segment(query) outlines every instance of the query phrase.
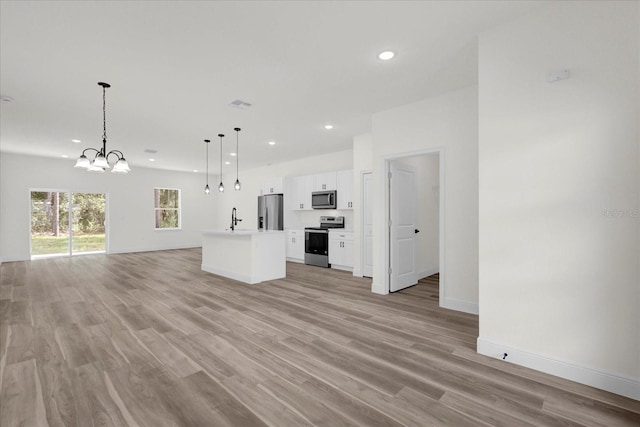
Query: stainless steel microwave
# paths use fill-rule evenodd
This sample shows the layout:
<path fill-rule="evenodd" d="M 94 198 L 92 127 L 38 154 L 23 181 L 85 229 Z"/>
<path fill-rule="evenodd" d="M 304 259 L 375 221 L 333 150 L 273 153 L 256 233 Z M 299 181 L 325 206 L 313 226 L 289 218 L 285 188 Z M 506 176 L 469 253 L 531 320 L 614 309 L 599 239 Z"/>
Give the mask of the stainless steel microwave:
<path fill-rule="evenodd" d="M 337 190 L 331 190 L 329 191 L 322 191 L 312 192 L 312 209 L 336 209 Z"/>

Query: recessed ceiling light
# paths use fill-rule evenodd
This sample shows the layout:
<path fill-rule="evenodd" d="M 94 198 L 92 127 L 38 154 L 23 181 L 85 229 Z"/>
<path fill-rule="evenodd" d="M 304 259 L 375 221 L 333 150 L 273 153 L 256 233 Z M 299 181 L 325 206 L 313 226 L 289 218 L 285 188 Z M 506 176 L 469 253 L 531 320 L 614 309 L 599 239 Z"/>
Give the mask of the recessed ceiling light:
<path fill-rule="evenodd" d="M 226 165 L 230 165 L 230 162 L 229 161 L 225 161 L 224 164 Z"/>
<path fill-rule="evenodd" d="M 60 156 L 63 158 L 67 158 L 70 156 L 66 155 L 64 155 L 64 154 Z"/>
<path fill-rule="evenodd" d="M 73 139 L 71 140 L 72 142 L 78 144 L 76 143 L 81 143 L 81 140 L 77 139 Z"/>
<path fill-rule="evenodd" d="M 155 158 L 149 158 L 148 161 L 153 162 L 157 161 L 156 160 Z"/>
<path fill-rule="evenodd" d="M 334 126 L 330 124 L 327 124 L 323 127 L 328 130 L 334 129 L 333 128 Z"/>
<path fill-rule="evenodd" d="M 230 154 L 230 156 L 235 156 L 238 154 L 234 152 L 232 152 L 228 154 Z"/>
<path fill-rule="evenodd" d="M 390 51 L 383 51 L 385 52 L 381 52 L 378 56 L 379 59 L 386 61 L 391 59 L 394 58 L 395 54 L 394 52 Z"/>
<path fill-rule="evenodd" d="M 274 141 L 269 141 L 268 144 L 269 145 L 273 146 L 274 145 L 277 143 Z"/>

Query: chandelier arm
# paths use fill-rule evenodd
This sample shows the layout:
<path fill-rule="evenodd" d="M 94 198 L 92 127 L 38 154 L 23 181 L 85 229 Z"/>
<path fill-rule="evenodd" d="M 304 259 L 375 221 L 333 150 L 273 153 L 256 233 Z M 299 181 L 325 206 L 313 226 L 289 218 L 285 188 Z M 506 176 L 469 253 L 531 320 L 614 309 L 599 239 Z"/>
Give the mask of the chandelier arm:
<path fill-rule="evenodd" d="M 95 151 L 98 155 L 102 151 L 94 148 L 89 147 L 91 148 L 87 148 L 82 151 L 82 155 L 86 155 L 84 154 L 88 151 Z"/>
<path fill-rule="evenodd" d="M 108 157 L 112 154 L 116 156 L 118 160 L 120 160 L 124 158 L 124 156 L 122 152 L 118 150 L 112 150 L 104 156 L 108 159 Z"/>

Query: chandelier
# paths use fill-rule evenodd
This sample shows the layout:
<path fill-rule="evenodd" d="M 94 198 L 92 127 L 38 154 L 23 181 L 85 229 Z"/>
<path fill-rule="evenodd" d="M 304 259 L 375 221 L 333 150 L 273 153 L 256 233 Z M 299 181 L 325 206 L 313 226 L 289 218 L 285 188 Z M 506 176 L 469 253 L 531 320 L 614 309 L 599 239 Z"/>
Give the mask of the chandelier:
<path fill-rule="evenodd" d="M 84 150 L 74 166 L 76 168 L 82 168 L 92 172 L 104 173 L 106 169 L 110 169 L 109 156 L 115 156 L 117 160 L 111 172 L 119 174 L 125 174 L 131 171 L 129 166 L 122 152 L 118 150 L 112 150 L 107 153 L 106 145 L 107 141 L 106 128 L 106 88 L 110 88 L 110 84 L 98 81 L 98 85 L 102 86 L 103 92 L 103 124 L 102 149 L 88 148 Z M 86 151 L 95 152 L 95 156 L 91 162 L 85 155 Z"/>

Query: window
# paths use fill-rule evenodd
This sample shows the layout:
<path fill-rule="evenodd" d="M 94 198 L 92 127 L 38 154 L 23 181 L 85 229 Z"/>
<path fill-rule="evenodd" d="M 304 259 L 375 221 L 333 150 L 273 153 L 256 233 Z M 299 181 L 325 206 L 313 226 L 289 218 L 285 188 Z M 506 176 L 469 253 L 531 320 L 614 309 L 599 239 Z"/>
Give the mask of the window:
<path fill-rule="evenodd" d="M 100 193 L 77 193 L 65 191 L 57 191 L 46 190 L 42 191 L 31 191 L 31 259 L 48 256 L 74 255 L 82 253 L 104 253 L 106 246 L 106 194 Z"/>
<path fill-rule="evenodd" d="M 180 229 L 181 225 L 180 216 L 180 190 L 176 189 L 172 189 L 156 188 L 154 191 L 155 215 L 155 229 Z"/>

